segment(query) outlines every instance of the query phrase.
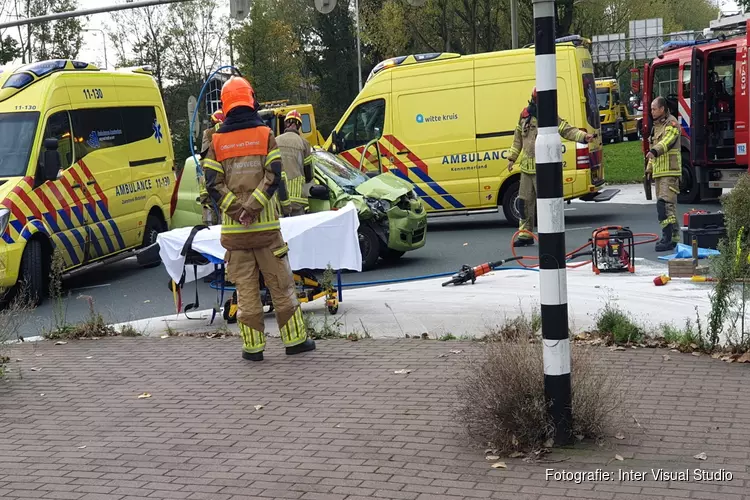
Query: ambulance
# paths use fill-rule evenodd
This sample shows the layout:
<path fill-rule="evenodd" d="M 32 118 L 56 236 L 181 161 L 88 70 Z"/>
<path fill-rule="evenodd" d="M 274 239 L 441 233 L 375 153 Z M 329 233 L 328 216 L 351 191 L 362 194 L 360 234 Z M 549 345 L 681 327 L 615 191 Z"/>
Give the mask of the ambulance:
<path fill-rule="evenodd" d="M 89 63 L 69 60 L 49 60 L 14 68 L 4 68 L 0 74 L 0 258 L 0 288 L 17 290 L 20 281 L 33 304 L 38 304 L 46 296 L 53 252 L 59 250 L 67 274 L 133 255 L 138 248 L 153 247 L 158 233 L 168 229 L 175 200 L 174 154 L 165 109 L 157 86 L 147 67 L 103 72 Z M 149 266 L 160 262 L 146 261 Z"/>
<path fill-rule="evenodd" d="M 413 183 L 430 216 L 493 213 L 501 208 L 507 220 L 515 226 L 520 218 L 518 199 L 520 170 L 517 166 L 509 173 L 507 160 L 521 112 L 528 103 L 535 83 L 535 56 L 533 47 L 520 49 L 463 56 L 453 53 L 432 53 L 396 57 L 379 63 L 371 72 L 363 89 L 335 127 L 324 147 L 363 171 L 390 172 Z M 563 193 L 566 200 L 607 201 L 620 191 L 615 189 L 602 190 L 605 181 L 600 134 L 600 120 L 591 55 L 587 47 L 588 41 L 576 35 L 557 40 L 558 113 L 572 125 L 598 136 L 589 145 L 580 145 L 563 139 Z"/>

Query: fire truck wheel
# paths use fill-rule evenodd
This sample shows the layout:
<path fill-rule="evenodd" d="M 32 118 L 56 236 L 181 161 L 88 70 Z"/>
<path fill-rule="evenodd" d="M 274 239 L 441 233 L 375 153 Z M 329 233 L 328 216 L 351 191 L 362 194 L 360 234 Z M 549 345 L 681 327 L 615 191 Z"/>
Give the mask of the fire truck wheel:
<path fill-rule="evenodd" d="M 690 161 L 690 156 L 688 152 L 683 150 L 681 155 L 682 165 L 682 175 L 680 183 L 680 192 L 678 195 L 678 204 L 694 204 L 700 201 L 700 189 L 695 169 Z"/>

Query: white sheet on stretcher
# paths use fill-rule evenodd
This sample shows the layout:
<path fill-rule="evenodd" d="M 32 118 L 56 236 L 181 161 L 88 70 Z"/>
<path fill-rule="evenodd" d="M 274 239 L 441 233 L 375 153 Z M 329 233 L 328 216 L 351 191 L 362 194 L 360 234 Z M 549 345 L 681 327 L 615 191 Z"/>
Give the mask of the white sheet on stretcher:
<path fill-rule="evenodd" d="M 289 247 L 289 259 L 292 270 L 309 269 L 324 269 L 330 264 L 333 269 L 361 271 L 362 261 L 357 232 L 359 222 L 356 207 L 350 202 L 343 209 L 280 219 L 282 234 Z M 185 264 L 185 259 L 180 253 L 193 227 L 186 227 L 171 230 L 158 235 L 157 239 L 162 262 L 171 278 L 179 283 Z M 195 251 L 218 258 L 223 259 L 226 251 L 222 246 L 220 240 L 221 224 L 197 232 L 192 245 Z M 198 279 L 202 278 L 212 273 L 215 267 L 211 264 L 198 267 Z M 185 282 L 194 281 L 195 276 L 191 265 L 186 271 Z"/>

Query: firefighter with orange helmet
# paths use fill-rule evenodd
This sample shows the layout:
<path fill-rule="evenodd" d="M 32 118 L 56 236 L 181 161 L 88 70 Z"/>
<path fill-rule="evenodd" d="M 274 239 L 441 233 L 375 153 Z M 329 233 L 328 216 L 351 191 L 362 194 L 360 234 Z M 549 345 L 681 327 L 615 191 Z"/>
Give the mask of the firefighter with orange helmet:
<path fill-rule="evenodd" d="M 532 93 L 532 97 L 527 107 L 523 110 L 514 134 L 514 138 L 508 159 L 508 172 L 512 171 L 514 165 L 519 162 L 521 173 L 519 191 L 520 231 L 533 232 L 535 219 L 536 197 L 536 179 L 535 146 L 538 132 L 537 111 L 537 90 L 534 86 Z M 558 133 L 565 139 L 581 143 L 589 143 L 594 136 L 570 125 L 563 119 L 558 116 Z M 520 234 L 514 243 L 516 247 L 531 245 L 533 244 L 532 236 L 525 232 Z"/>
<path fill-rule="evenodd" d="M 250 83 L 242 77 L 232 77 L 223 85 L 221 93 L 222 108 L 227 118 L 214 134 L 205 159 L 207 191 L 223 213 L 221 244 L 227 251 L 226 257 L 228 278 L 235 283 L 238 301 L 237 317 L 243 342 L 243 358 L 254 361 L 262 361 L 265 347 L 264 314 L 260 296 L 259 281 L 261 272 L 271 294 L 282 340 L 289 355 L 315 350 L 315 342 L 307 337 L 307 331 L 297 297 L 293 276 L 288 257 L 288 247 L 281 234 L 279 219 L 280 206 L 289 206 L 288 192 L 282 176 L 281 156 L 271 129 L 267 127 L 257 112 L 258 103 Z"/>
<path fill-rule="evenodd" d="M 302 118 L 298 110 L 292 110 L 285 117 L 285 132 L 276 139 L 280 152 L 289 193 L 290 210 L 284 214 L 289 216 L 304 215 L 308 204 L 307 192 L 313 180 L 312 151 L 311 144 L 299 133 L 302 126 Z"/>
<path fill-rule="evenodd" d="M 203 208 L 203 224 L 210 226 L 215 225 L 220 223 L 220 213 L 208 194 L 205 184 L 205 169 L 204 160 L 201 160 L 201 167 L 204 173 L 200 175 L 198 180 L 199 186 L 199 200 Z M 223 111 L 220 109 L 210 116 L 210 127 L 205 130 L 203 134 L 200 156 L 205 159 L 213 134 L 220 126 L 224 119 Z"/>

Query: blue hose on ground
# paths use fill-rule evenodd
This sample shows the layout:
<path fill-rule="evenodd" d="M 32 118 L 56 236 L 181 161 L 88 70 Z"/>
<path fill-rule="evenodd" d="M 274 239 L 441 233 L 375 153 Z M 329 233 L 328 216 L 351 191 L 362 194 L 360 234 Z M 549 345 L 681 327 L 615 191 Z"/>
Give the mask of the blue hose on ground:
<path fill-rule="evenodd" d="M 436 273 L 435 274 L 419 275 L 410 277 L 389 279 L 384 280 L 368 281 L 341 284 L 343 288 L 352 288 L 379 285 L 418 281 L 445 277 L 455 275 L 455 270 L 454 272 Z M 498 266 L 492 270 L 494 271 L 511 270 L 522 270 L 535 272 L 539 272 L 539 270 L 534 268 L 516 267 L 508 267 Z M 210 287 L 213 289 L 219 289 L 219 286 L 217 282 L 211 282 Z M 234 291 L 234 287 L 225 287 L 225 290 Z"/>

